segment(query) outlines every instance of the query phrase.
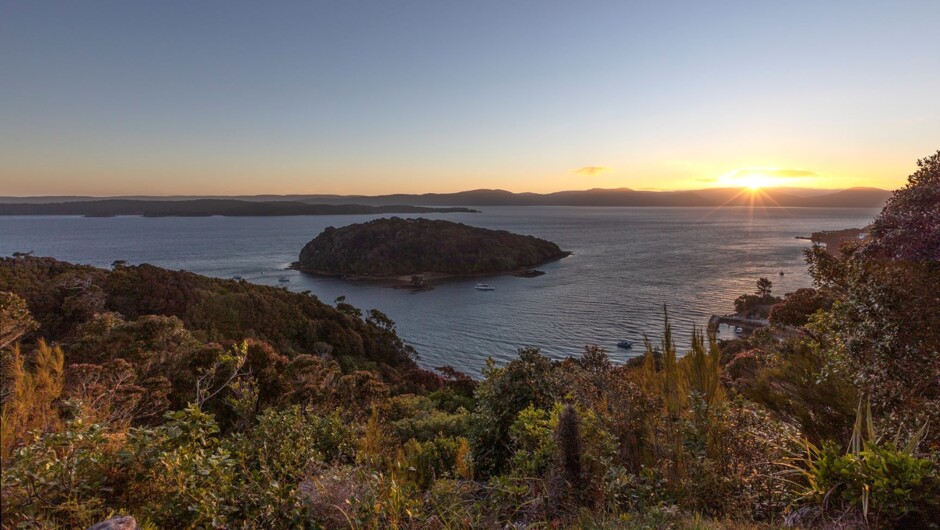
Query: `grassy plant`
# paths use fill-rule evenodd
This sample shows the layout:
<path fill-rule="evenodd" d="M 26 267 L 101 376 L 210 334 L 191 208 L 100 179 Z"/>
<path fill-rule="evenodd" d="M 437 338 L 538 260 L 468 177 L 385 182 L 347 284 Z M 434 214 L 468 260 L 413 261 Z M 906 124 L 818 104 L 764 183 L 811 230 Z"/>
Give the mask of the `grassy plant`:
<path fill-rule="evenodd" d="M 864 519 L 875 526 L 892 525 L 905 518 L 923 516 L 935 512 L 940 506 L 940 488 L 933 460 L 916 456 L 915 452 L 926 431 L 926 424 L 901 447 L 898 435 L 890 440 L 877 437 L 869 403 L 859 401 L 855 423 L 846 451 L 830 441 L 818 446 L 804 439 L 805 454 L 784 463 L 803 483 L 801 503 L 818 506 L 823 513 L 843 514 L 855 510 L 859 511 Z"/>
<path fill-rule="evenodd" d="M 4 403 L 0 415 L 0 450 L 0 457 L 4 460 L 9 457 L 14 447 L 26 440 L 31 432 L 41 433 L 58 429 L 62 424 L 56 404 L 62 393 L 64 380 L 64 355 L 60 346 L 49 346 L 45 341 L 40 341 L 29 367 L 18 346 L 3 351 L 3 378 L 7 399 Z"/>

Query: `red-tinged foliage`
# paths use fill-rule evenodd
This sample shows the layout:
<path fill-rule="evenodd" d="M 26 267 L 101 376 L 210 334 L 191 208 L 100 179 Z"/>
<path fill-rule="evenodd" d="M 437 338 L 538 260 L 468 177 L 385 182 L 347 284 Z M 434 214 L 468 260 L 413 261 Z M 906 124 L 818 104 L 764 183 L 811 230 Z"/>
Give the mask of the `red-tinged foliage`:
<path fill-rule="evenodd" d="M 114 267 L 112 271 L 66 263 L 51 258 L 21 257 L 0 259 L 0 291 L 12 291 L 24 298 L 46 337 L 69 340 L 78 336 L 80 326 L 104 310 L 121 314 L 128 323 L 148 314 L 177 318 L 197 341 L 227 343 L 250 338 L 267 342 L 280 354 L 289 358 L 301 353 L 321 354 L 324 343 L 346 372 L 364 368 L 375 371 L 387 382 L 414 386 L 407 379 L 414 377 L 419 388 L 439 386 L 434 376 L 418 371 L 413 359 L 416 353 L 399 338 L 390 322 L 378 320 L 372 313 L 369 321 L 338 311 L 307 294 L 294 293 L 278 288 L 206 277 L 183 271 L 172 271 L 148 265 Z"/>
<path fill-rule="evenodd" d="M 811 316 L 819 310 L 826 310 L 830 308 L 834 300 L 830 294 L 824 290 L 818 290 L 810 288 L 802 288 L 792 293 L 788 293 L 783 301 L 772 306 L 769 315 L 770 324 L 776 326 L 784 326 L 801 327 L 807 324 Z"/>
<path fill-rule="evenodd" d="M 894 192 L 881 213 L 872 224 L 868 240 L 861 254 L 864 258 L 886 259 L 906 261 L 940 261 L 940 150 L 936 153 L 917 161 L 919 169 L 909 177 L 907 186 Z"/>

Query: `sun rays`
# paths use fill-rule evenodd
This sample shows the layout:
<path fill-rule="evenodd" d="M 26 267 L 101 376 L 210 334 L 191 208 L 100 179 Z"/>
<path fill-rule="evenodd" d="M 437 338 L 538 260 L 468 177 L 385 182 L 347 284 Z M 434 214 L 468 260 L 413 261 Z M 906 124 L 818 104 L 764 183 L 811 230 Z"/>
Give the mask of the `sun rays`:
<path fill-rule="evenodd" d="M 760 174 L 748 174 L 746 178 L 738 178 L 737 183 L 738 191 L 722 203 L 708 210 L 703 219 L 708 217 L 725 207 L 744 207 L 749 210 L 748 223 L 752 222 L 755 210 L 770 207 L 782 207 L 768 188 L 773 187 L 772 179 Z"/>
<path fill-rule="evenodd" d="M 808 185 L 817 175 L 814 171 L 787 169 L 774 167 L 747 167 L 735 169 L 716 178 L 716 185 L 723 187 L 740 187 L 755 191 L 770 187 L 791 186 L 795 184 Z"/>

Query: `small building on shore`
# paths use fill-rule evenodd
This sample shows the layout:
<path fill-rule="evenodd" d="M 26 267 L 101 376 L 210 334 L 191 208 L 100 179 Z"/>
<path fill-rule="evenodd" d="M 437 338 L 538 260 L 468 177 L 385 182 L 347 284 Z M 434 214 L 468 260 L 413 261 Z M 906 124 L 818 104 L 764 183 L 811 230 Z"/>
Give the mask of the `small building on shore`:
<path fill-rule="evenodd" d="M 814 232 L 809 239 L 814 243 L 823 245 L 827 252 L 832 255 L 838 255 L 841 248 L 845 243 L 863 240 L 867 237 L 869 228 L 854 228 L 841 230 Z"/>
<path fill-rule="evenodd" d="M 710 334 L 714 334 L 717 338 L 725 340 L 749 336 L 759 329 L 769 326 L 769 321 L 766 319 L 752 319 L 746 318 L 736 315 L 712 315 L 708 322 L 707 330 Z"/>

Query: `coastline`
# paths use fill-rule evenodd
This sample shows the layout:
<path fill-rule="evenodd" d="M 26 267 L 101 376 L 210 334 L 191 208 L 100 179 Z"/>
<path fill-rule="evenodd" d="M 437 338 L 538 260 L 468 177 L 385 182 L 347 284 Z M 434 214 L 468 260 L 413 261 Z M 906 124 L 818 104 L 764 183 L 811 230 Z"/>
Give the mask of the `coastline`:
<path fill-rule="evenodd" d="M 416 290 L 425 290 L 434 284 L 449 280 L 505 276 L 530 277 L 541 276 L 545 272 L 534 270 L 538 267 L 564 259 L 572 255 L 572 251 L 563 251 L 558 255 L 531 265 L 506 270 L 471 273 L 461 273 L 430 271 L 396 274 L 377 275 L 373 274 L 345 273 L 305 268 L 301 267 L 299 261 L 292 262 L 288 269 L 297 271 L 314 276 L 336 278 L 348 281 L 376 283 L 395 288 L 412 288 Z M 416 285 L 413 281 L 414 276 L 421 277 L 421 283 Z"/>

